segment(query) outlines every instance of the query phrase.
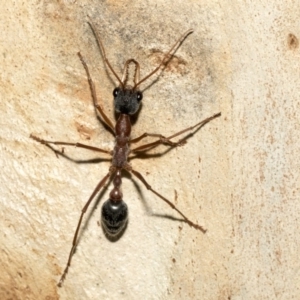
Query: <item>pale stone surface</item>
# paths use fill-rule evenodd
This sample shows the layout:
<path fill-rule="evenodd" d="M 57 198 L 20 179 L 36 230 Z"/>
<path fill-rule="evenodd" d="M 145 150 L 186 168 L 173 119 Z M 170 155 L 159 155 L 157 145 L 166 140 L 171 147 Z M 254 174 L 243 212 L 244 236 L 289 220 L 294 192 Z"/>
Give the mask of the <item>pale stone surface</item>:
<path fill-rule="evenodd" d="M 299 93 L 300 81 L 299 24 L 300 6 L 298 2 L 260 1 L 255 2 L 192 1 L 46 1 L 2 4 L 0 29 L 1 71 L 0 79 L 1 115 L 1 186 L 0 299 L 298 299 L 300 290 L 299 233 L 299 168 L 299 122 L 297 114 L 300 108 Z M 115 79 L 106 72 L 94 37 L 87 23 L 87 14 L 95 22 L 104 42 L 107 56 L 119 74 L 126 59 L 134 58 L 140 62 L 142 76 L 154 69 L 161 57 L 184 31 L 190 28 L 195 29 L 178 50 L 175 57 L 156 82 L 154 78 L 146 83 L 142 108 L 133 129 L 133 137 L 147 131 L 169 135 L 217 112 L 222 111 L 222 117 L 211 122 L 195 134 L 184 147 L 175 149 L 160 157 L 131 160 L 132 165 L 141 172 L 153 187 L 171 200 L 175 199 L 176 205 L 192 219 L 209 229 L 205 235 L 182 223 L 175 212 L 136 181 L 132 182 L 128 176 L 123 181 L 123 193 L 130 210 L 130 221 L 124 235 L 115 243 L 109 242 L 98 225 L 101 201 L 95 211 L 91 210 L 65 283 L 61 290 L 56 286 L 67 259 L 80 211 L 100 179 L 106 174 L 110 163 L 82 164 L 56 157 L 52 150 L 28 138 L 31 133 L 47 139 L 80 142 L 108 148 L 113 148 L 113 138 L 96 119 L 85 73 L 76 53 L 80 50 L 86 59 L 96 85 L 98 95 L 108 115 L 113 119 L 112 95 Z M 66 148 L 65 152 L 74 159 L 81 160 L 102 156 L 79 149 Z M 161 146 L 151 153 L 163 152 L 167 147 Z M 154 214 L 171 216 L 176 219 L 158 217 Z M 101 199 L 107 199 L 110 187 Z"/>

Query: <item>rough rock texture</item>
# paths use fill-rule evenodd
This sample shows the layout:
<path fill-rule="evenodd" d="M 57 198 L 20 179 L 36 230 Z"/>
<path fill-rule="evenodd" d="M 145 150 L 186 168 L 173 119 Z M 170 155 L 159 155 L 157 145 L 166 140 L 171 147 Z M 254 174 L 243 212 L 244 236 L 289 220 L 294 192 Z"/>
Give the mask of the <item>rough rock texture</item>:
<path fill-rule="evenodd" d="M 299 24 L 300 6 L 298 2 L 270 1 L 142 1 L 47 1 L 7 2 L 1 6 L 0 41 L 1 66 L 0 83 L 1 142 L 0 247 L 0 299 L 219 299 L 297 299 L 300 293 L 299 262 L 300 231 L 299 172 L 300 166 L 299 151 L 300 127 L 297 113 L 300 108 L 299 94 L 300 80 Z M 109 241 L 98 224 L 101 202 L 108 198 L 110 186 L 87 214 L 79 243 L 63 288 L 56 286 L 65 265 L 80 212 L 94 188 L 108 170 L 109 162 L 79 163 L 85 160 L 106 156 L 65 146 L 65 153 L 77 162 L 56 156 L 50 149 L 28 138 L 31 133 L 46 139 L 84 143 L 107 148 L 113 148 L 113 137 L 96 118 L 85 72 L 76 53 L 80 51 L 85 57 L 96 85 L 98 96 L 108 115 L 114 120 L 112 93 L 116 80 L 106 69 L 94 37 L 87 23 L 88 15 L 95 22 L 103 41 L 110 62 L 120 75 L 125 59 L 134 58 L 140 62 L 142 77 L 156 67 L 162 56 L 185 30 L 193 28 L 194 32 L 185 40 L 164 72 L 145 83 L 143 105 L 133 128 L 133 137 L 148 131 L 169 135 L 221 110 L 222 116 L 202 128 L 182 147 L 168 151 L 165 155 L 131 160 L 132 165 L 141 172 L 153 187 L 171 200 L 191 219 L 209 230 L 204 234 L 190 227 L 167 205 L 144 188 L 141 183 L 126 176 L 123 181 L 124 199 L 129 206 L 130 220 L 124 235 L 116 242 Z M 164 152 L 169 148 L 161 145 L 152 154 Z"/>

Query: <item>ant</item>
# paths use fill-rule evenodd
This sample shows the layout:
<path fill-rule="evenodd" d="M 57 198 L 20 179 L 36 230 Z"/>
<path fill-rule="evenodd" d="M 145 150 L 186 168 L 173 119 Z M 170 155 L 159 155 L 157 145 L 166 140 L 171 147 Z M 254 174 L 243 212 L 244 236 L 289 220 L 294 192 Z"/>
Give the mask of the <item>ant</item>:
<path fill-rule="evenodd" d="M 114 104 L 115 112 L 119 115 L 115 127 L 97 101 L 96 90 L 87 65 L 82 55 L 78 51 L 78 55 L 86 72 L 91 91 L 94 106 L 100 115 L 105 124 L 111 129 L 115 137 L 115 145 L 112 151 L 79 143 L 75 143 L 52 141 L 42 139 L 31 134 L 30 137 L 36 141 L 48 146 L 57 153 L 64 155 L 64 147 L 61 153 L 52 148 L 49 144 L 67 146 L 73 146 L 107 154 L 112 157 L 111 165 L 107 174 L 101 179 L 83 208 L 77 225 L 67 263 L 67 264 L 57 286 L 61 287 L 65 279 L 71 264 L 71 260 L 76 248 L 78 240 L 78 235 L 83 217 L 93 199 L 104 186 L 109 178 L 113 178 L 113 188 L 109 195 L 109 199 L 105 201 L 102 207 L 102 226 L 106 234 L 111 237 L 115 237 L 121 234 L 124 230 L 126 226 L 128 218 L 128 209 L 126 204 L 123 200 L 123 195 L 121 190 L 122 178 L 122 169 L 132 174 L 140 180 L 145 186 L 149 190 L 165 202 L 182 216 L 185 222 L 196 229 L 204 233 L 207 231 L 203 227 L 189 220 L 174 204 L 151 187 L 142 174 L 135 170 L 128 162 L 129 154 L 145 152 L 161 144 L 168 145 L 172 147 L 181 146 L 186 143 L 187 137 L 182 139 L 177 142 L 171 142 L 172 139 L 196 128 L 199 129 L 212 120 L 220 116 L 220 112 L 192 126 L 178 132 L 168 137 L 159 134 L 145 133 L 138 137 L 132 139 L 130 136 L 131 132 L 131 121 L 130 116 L 136 114 L 139 109 L 143 94 L 138 87 L 158 71 L 161 67 L 165 67 L 172 57 L 172 53 L 180 46 L 187 36 L 193 32 L 193 30 L 189 30 L 184 33 L 164 56 L 162 60 L 158 66 L 144 78 L 140 79 L 140 65 L 136 60 L 130 59 L 125 62 L 122 78 L 122 80 L 116 73 L 109 62 L 103 44 L 94 25 L 90 20 L 89 24 L 95 36 L 98 45 L 106 65 L 111 71 L 120 85 L 113 90 Z M 131 144 L 137 143 L 146 137 L 151 137 L 158 138 L 153 142 L 149 143 L 130 149 Z M 130 63 L 135 65 L 133 81 L 133 87 L 127 84 Z"/>

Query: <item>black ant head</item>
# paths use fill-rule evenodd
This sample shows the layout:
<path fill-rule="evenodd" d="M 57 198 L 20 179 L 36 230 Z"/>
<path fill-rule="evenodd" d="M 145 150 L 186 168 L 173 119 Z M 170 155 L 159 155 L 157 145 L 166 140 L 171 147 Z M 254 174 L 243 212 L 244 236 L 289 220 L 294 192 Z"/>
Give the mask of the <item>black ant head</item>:
<path fill-rule="evenodd" d="M 95 27 L 92 21 L 88 22 L 94 33 L 98 44 L 100 48 L 106 64 L 120 84 L 119 87 L 115 88 L 113 92 L 114 100 L 115 112 L 123 114 L 132 115 L 136 113 L 140 106 L 140 101 L 142 100 L 143 96 L 142 92 L 138 90 L 138 86 L 145 81 L 155 74 L 164 65 L 170 61 L 170 54 L 174 53 L 188 35 L 194 31 L 191 29 L 185 32 L 176 42 L 171 48 L 164 56 L 160 63 L 154 70 L 144 77 L 145 78 L 140 79 L 140 66 L 138 62 L 134 59 L 128 59 L 125 63 L 122 78 L 119 77 L 107 59 L 104 47 Z M 134 86 L 132 87 L 127 85 L 129 71 L 129 67 L 130 63 L 135 65 L 133 80 Z M 81 57 L 85 68 L 88 73 L 87 67 L 85 63 Z"/>
<path fill-rule="evenodd" d="M 128 211 L 127 204 L 122 200 L 115 201 L 111 199 L 110 199 L 106 201 L 105 201 L 102 207 L 102 225 L 106 233 L 111 236 L 115 236 L 119 234 L 125 227 L 128 219 Z"/>
<path fill-rule="evenodd" d="M 142 92 L 129 86 L 123 87 L 125 88 L 119 87 L 115 88 L 113 92 L 114 99 L 114 103 L 115 111 L 118 113 L 124 114 L 131 115 L 135 114 L 138 110 L 140 106 L 140 103 L 143 97 L 143 96 Z"/>

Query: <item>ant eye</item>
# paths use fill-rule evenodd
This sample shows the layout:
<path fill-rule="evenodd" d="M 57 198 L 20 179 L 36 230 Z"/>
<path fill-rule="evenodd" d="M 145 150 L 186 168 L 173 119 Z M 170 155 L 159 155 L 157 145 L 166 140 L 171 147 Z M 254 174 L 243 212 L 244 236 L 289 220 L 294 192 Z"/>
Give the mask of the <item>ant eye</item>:
<path fill-rule="evenodd" d="M 118 96 L 119 92 L 119 88 L 115 88 L 113 91 L 113 96 L 116 97 Z"/>
<path fill-rule="evenodd" d="M 140 101 L 142 100 L 143 96 L 142 92 L 138 91 L 137 94 L 137 101 L 141 102 Z"/>

